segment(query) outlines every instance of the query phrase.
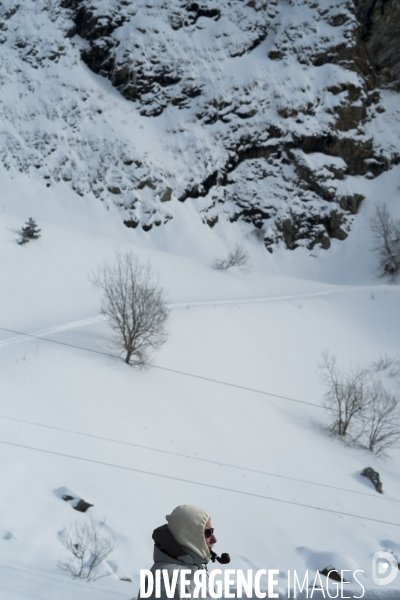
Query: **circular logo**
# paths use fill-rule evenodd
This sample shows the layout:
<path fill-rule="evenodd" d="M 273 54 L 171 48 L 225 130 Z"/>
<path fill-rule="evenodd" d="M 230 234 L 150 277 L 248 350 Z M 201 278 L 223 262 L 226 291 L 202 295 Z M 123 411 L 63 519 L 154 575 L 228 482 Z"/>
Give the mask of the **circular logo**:
<path fill-rule="evenodd" d="M 398 564 L 392 554 L 382 551 L 381 551 L 374 554 L 372 561 L 372 577 L 375 584 L 383 586 L 387 585 L 395 580 L 399 570 Z"/>

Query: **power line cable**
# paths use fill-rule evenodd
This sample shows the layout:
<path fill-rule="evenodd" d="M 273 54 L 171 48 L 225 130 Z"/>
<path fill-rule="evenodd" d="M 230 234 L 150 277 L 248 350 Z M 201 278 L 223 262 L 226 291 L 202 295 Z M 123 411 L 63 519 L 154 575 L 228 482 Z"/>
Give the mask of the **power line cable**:
<path fill-rule="evenodd" d="M 230 464 L 192 456 L 165 450 L 158 449 L 95 435 L 50 426 L 31 422 L 0 415 L 1 418 L 49 428 L 103 440 L 153 451 L 182 457 L 195 460 L 237 469 L 264 475 L 276 477 L 308 484 L 372 497 L 377 498 L 375 495 L 339 487 L 282 475 Z M 294 402 L 309 405 L 318 408 L 326 408 L 320 405 L 264 391 L 219 380 L 156 365 L 150 364 L 149 366 L 158 369 L 199 379 L 244 390 Z M 70 347 L 121 360 L 120 356 L 75 345 L 35 335 L 0 327 L 1 330 L 32 338 Z M 398 500 L 389 498 L 382 498 L 387 501 L 400 502 Z"/>
<path fill-rule="evenodd" d="M 301 404 L 312 406 L 321 409 L 327 408 L 320 405 L 313 403 L 289 397 L 272 393 L 257 389 L 207 377 L 174 369 L 148 363 L 148 366 L 161 370 L 194 378 L 247 391 L 277 398 Z M 121 360 L 120 356 L 92 349 L 86 348 L 71 344 L 35 335 L 0 327 L 1 330 L 36 339 L 85 351 L 97 354 L 114 358 Z"/>
<path fill-rule="evenodd" d="M 105 462 L 43 449 L 1 440 L 0 443 L 7 445 L 35 451 L 100 465 L 139 473 L 147 475 L 191 484 L 229 492 L 258 498 L 320 511 L 378 523 L 400 527 L 400 523 L 395 523 L 354 514 L 310 505 L 293 501 L 276 498 L 263 495 L 205 483 L 169 475 L 162 474 L 130 467 Z"/>
<path fill-rule="evenodd" d="M 64 342 L 59 341 L 50 339 L 42 336 L 17 331 L 6 328 L 0 327 L 0 330 L 6 331 L 12 333 L 31 338 L 56 344 L 74 348 L 101 355 L 119 359 L 122 357 L 115 355 L 92 349 L 82 347 Z M 9 340 L 10 342 L 13 340 Z"/>
<path fill-rule="evenodd" d="M 400 500 L 377 495 L 332 485 L 279 474 L 241 466 L 214 460 L 185 454 L 168 450 L 156 448 L 97 435 L 59 427 L 12 417 L 0 415 L 0 419 L 31 425 L 78 435 L 109 442 L 174 456 L 220 466 L 283 479 L 331 489 L 367 496 L 371 497 L 375 499 L 384 500 L 400 503 Z"/>
<path fill-rule="evenodd" d="M 317 404 L 276 394 L 253 388 L 215 379 L 211 378 L 190 373 L 184 372 L 177 370 L 156 365 L 149 364 L 154 368 L 192 377 L 198 379 L 204 380 L 210 382 L 235 388 L 254 393 L 271 396 L 272 397 L 289 401 L 306 405 L 315 407 L 320 409 L 325 407 Z"/>

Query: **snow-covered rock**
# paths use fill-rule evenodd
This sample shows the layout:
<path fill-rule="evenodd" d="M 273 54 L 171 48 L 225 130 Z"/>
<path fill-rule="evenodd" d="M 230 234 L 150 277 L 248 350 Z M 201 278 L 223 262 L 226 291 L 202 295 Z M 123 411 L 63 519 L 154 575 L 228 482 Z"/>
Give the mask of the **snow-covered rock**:
<path fill-rule="evenodd" d="M 400 161 L 398 98 L 394 91 L 381 91 L 379 74 L 371 60 L 371 37 L 365 42 L 365 26 L 360 24 L 361 13 L 347 0 L 230 0 L 224 3 L 151 0 L 31 0 L 22 4 L 7 0 L 2 3 L 0 29 L 2 52 L 0 60 L 2 132 L 0 158 L 11 173 L 42 180 L 44 186 L 70 185 L 78 196 L 93 195 L 118 207 L 127 226 L 148 229 L 166 224 L 174 217 L 179 201 L 193 204 L 204 222 L 212 227 L 219 221 L 243 222 L 246 231 L 253 229 L 270 250 L 282 239 L 288 248 L 330 246 L 330 238 L 345 239 L 364 196 L 364 178 L 374 178 Z"/>

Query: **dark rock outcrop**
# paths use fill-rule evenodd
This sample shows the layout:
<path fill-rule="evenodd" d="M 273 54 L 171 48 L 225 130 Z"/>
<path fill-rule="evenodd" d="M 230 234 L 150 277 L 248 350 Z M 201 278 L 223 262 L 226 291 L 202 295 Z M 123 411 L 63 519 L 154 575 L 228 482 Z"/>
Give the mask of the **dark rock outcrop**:
<path fill-rule="evenodd" d="M 390 84 L 400 92 L 400 3 L 396 0 L 354 0 L 358 17 L 362 25 L 362 39 L 365 43 L 370 58 L 383 84 Z"/>
<path fill-rule="evenodd" d="M 67 502 L 71 505 L 73 509 L 79 512 L 86 512 L 88 508 L 92 507 L 94 505 L 89 503 L 82 499 L 74 497 L 68 494 L 62 496 L 62 499 L 66 502 Z"/>
<path fill-rule="evenodd" d="M 344 579 L 342 579 L 340 572 L 332 566 L 329 566 L 319 571 L 321 574 L 337 582 L 349 583 Z"/>
<path fill-rule="evenodd" d="M 371 481 L 375 488 L 377 492 L 382 494 L 382 483 L 380 479 L 379 473 L 370 467 L 366 467 L 361 473 L 361 475 L 367 478 Z"/>

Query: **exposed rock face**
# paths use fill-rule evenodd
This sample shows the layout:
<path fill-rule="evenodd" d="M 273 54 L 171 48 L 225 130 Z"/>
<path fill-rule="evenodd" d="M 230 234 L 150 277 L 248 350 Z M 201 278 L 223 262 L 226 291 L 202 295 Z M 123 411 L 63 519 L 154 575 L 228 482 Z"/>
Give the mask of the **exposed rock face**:
<path fill-rule="evenodd" d="M 158 116 L 170 104 L 182 108 L 190 106 L 191 100 L 202 94 L 206 81 L 197 81 L 192 70 L 186 68 L 187 59 L 183 56 L 185 49 L 180 46 L 191 43 L 190 34 L 200 29 L 209 29 L 209 23 L 214 24 L 227 14 L 240 35 L 236 42 L 231 34 L 226 40 L 228 56 L 238 57 L 255 49 L 267 35 L 267 14 L 268 0 L 254 0 L 251 7 L 243 7 L 242 0 L 231 0 L 224 9 L 182 0 L 177 0 L 160 7 L 151 3 L 138 2 L 134 4 L 125 0 L 111 1 L 100 9 L 90 0 L 62 0 L 62 6 L 70 9 L 74 25 L 68 32 L 69 36 L 79 35 L 90 43 L 82 52 L 82 58 L 93 71 L 107 77 L 126 99 L 139 101 L 141 113 L 146 116 Z"/>
<path fill-rule="evenodd" d="M 24 104 L 0 106 L 0 115 L 6 123 L 16 123 L 17 136 L 1 132 L 0 156 L 4 165 L 46 180 L 46 185 L 68 184 L 80 197 L 89 194 L 118 207 L 125 225 L 148 230 L 169 223 L 181 202 L 194 205 L 204 223 L 217 228 L 222 221 L 241 222 L 246 233 L 252 230 L 270 251 L 282 240 L 288 248 L 320 246 L 328 249 L 332 239 L 345 240 L 364 196 L 360 178 L 374 179 L 399 160 L 400 150 L 394 122 L 379 85 L 387 66 L 379 68 L 378 60 L 397 65 L 394 45 L 386 58 L 374 47 L 375 24 L 392 40 L 392 26 L 387 17 L 388 6 L 395 15 L 397 6 L 391 0 L 353 4 L 347 0 L 292 0 L 280 3 L 275 0 L 228 0 L 224 3 L 175 0 L 165 3 L 148 0 L 62 0 L 52 3 L 36 0 L 37 12 L 9 0 L 7 10 L 0 9 L 0 40 L 14 58 L 1 64 L 5 85 L 14 85 Z M 22 39 L 17 30 L 34 15 L 34 36 Z M 98 76 L 90 92 L 85 89 L 88 78 L 80 59 Z M 24 125 L 33 122 L 31 105 L 35 107 L 36 125 L 31 130 Z M 377 18 L 380 4 L 385 18 Z"/>
<path fill-rule="evenodd" d="M 400 91 L 400 3 L 396 0 L 354 0 L 357 10 L 357 14 L 362 24 L 362 38 L 366 45 L 367 50 L 371 60 L 377 71 L 383 84 L 393 84 L 394 88 Z"/>
<path fill-rule="evenodd" d="M 220 217 L 221 207 L 231 221 L 244 220 L 260 230 L 265 229 L 265 244 L 270 247 L 281 238 L 288 248 L 295 248 L 304 240 L 310 249 L 316 244 L 329 249 L 331 238 L 346 239 L 352 215 L 356 213 L 362 199 L 361 194 L 343 195 L 338 192 L 338 182 L 349 176 L 366 175 L 377 176 L 388 167 L 370 139 L 360 134 L 371 112 L 369 108 L 378 102 L 377 80 L 354 13 L 346 2 L 332 2 L 323 7 L 317 3 L 293 2 L 293 10 L 300 9 L 306 16 L 299 22 L 286 23 L 275 1 L 242 3 L 234 0 L 219 8 L 196 3 L 179 2 L 164 9 L 164 20 L 169 30 L 160 31 L 150 49 L 145 47 L 148 30 L 155 27 L 155 12 L 137 5 L 124 10 L 125 2 L 115 2 L 107 13 L 97 11 L 91 0 L 64 0 L 64 6 L 70 8 L 75 25 L 69 35 L 79 34 L 90 43 L 81 56 L 92 70 L 108 78 L 126 98 L 135 102 L 144 116 L 158 116 L 169 106 L 184 109 L 196 105 L 196 118 L 204 128 L 219 125 L 227 156 L 215 170 L 187 185 L 179 197 L 181 201 L 204 198 L 199 205 L 205 221 L 212 226 Z M 254 126 L 256 119 L 267 112 L 272 103 L 252 92 L 256 81 L 244 90 L 245 96 L 230 89 L 222 96 L 202 77 L 185 68 L 185 59 L 173 49 L 179 39 L 186 45 L 201 20 L 201 29 L 216 29 L 214 24 L 227 16 L 242 32 L 236 43 L 226 33 L 227 56 L 232 59 L 252 52 L 267 38 L 271 40 L 265 61 L 283 64 L 293 57 L 299 65 L 318 67 L 344 65 L 353 76 L 333 80 L 321 94 L 332 96 L 330 107 L 325 109 L 331 116 L 326 125 L 311 135 L 303 125 L 317 116 L 322 98 L 317 92 L 296 103 L 275 96 L 275 104 L 280 119 L 279 126 L 268 124 L 267 118 L 260 130 Z M 314 46 L 309 44 L 309 35 L 317 33 L 317 27 L 325 27 L 325 33 Z M 277 209 L 275 198 L 294 197 L 294 202 L 288 201 L 285 210 Z M 128 26 L 132 49 L 124 43 Z M 235 204 L 225 210 L 227 197 Z"/>

